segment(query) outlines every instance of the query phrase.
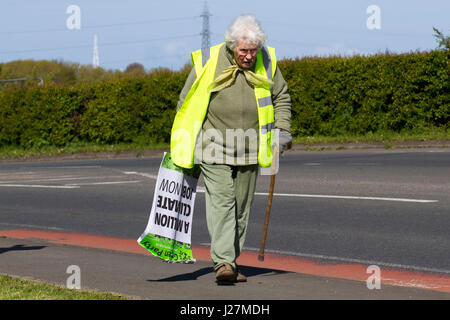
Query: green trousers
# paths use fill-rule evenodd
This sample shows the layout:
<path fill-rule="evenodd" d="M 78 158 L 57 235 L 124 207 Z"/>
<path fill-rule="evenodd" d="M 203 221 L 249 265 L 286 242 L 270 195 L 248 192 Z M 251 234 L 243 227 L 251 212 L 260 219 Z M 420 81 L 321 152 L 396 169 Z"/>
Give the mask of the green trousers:
<path fill-rule="evenodd" d="M 236 268 L 236 260 L 240 254 L 245 240 L 248 222 L 251 206 L 253 200 L 258 172 L 258 165 L 235 166 L 218 164 L 207 164 L 203 163 L 200 165 L 205 185 L 206 214 L 207 226 L 211 241 L 211 248 L 210 255 L 214 266 L 226 262 Z"/>

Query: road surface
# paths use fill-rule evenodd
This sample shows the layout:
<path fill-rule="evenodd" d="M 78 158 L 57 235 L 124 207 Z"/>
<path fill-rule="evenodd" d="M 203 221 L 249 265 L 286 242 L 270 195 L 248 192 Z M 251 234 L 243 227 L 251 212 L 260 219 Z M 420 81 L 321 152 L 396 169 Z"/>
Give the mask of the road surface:
<path fill-rule="evenodd" d="M 423 150 L 377 150 L 353 151 L 289 152 L 281 159 L 280 170 L 277 177 L 265 253 L 286 255 L 334 264 L 363 264 L 450 276 L 450 181 L 450 153 L 447 149 Z M 0 230 L 28 229 L 61 232 L 71 232 L 129 239 L 137 239 L 146 226 L 154 189 L 155 181 L 161 157 L 149 158 L 36 162 L 5 163 L 0 165 Z M 269 180 L 269 176 L 259 176 L 245 248 L 249 252 L 258 251 L 261 240 Z M 203 182 L 200 178 L 192 234 L 192 245 L 208 247 L 209 241 L 205 222 Z"/>

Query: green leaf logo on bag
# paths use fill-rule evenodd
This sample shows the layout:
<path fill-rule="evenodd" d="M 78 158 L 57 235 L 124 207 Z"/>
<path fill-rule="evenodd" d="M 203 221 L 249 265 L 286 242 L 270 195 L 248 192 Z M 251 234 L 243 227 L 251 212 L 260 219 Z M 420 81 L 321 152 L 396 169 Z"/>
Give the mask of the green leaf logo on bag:
<path fill-rule="evenodd" d="M 191 249 L 191 239 L 192 221 L 196 192 L 196 188 L 200 172 L 198 165 L 191 169 L 186 169 L 176 166 L 173 162 L 169 153 L 165 153 L 160 167 L 156 184 L 152 206 L 147 226 L 144 232 L 138 239 L 138 243 L 149 251 L 154 255 L 167 262 L 175 262 L 190 263 L 195 262 Z"/>

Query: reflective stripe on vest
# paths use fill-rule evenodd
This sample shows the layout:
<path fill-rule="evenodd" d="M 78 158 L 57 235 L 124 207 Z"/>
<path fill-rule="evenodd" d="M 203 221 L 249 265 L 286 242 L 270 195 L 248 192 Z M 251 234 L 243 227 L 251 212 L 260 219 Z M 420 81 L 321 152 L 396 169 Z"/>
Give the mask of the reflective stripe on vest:
<path fill-rule="evenodd" d="M 189 91 L 182 105 L 175 116 L 171 134 L 171 141 L 170 145 L 172 158 L 176 165 L 186 168 L 192 168 L 194 165 L 194 152 L 197 136 L 201 129 L 208 107 L 211 94 L 207 87 L 214 81 L 220 48 L 225 44 L 221 43 L 208 49 L 198 50 L 191 54 L 191 60 L 197 76 L 196 80 Z M 272 159 L 271 146 L 274 132 L 274 113 L 271 95 L 271 88 L 255 87 L 254 90 L 258 110 L 259 134 L 258 163 L 263 167 L 270 167 Z M 255 73 L 268 79 L 272 80 L 276 69 L 276 58 L 274 48 L 268 47 L 263 47 L 257 54 L 257 59 L 255 67 Z"/>

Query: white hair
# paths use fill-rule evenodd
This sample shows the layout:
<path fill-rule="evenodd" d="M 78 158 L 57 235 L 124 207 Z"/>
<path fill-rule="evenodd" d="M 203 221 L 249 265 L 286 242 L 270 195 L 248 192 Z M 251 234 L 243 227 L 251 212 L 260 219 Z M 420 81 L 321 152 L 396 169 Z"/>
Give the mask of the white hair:
<path fill-rule="evenodd" d="M 267 39 L 266 35 L 262 29 L 258 20 L 253 15 L 247 14 L 249 15 L 242 15 L 235 18 L 228 28 L 225 34 L 225 41 L 227 45 L 230 49 L 234 50 L 237 44 L 242 41 L 246 44 L 256 44 L 258 48 L 262 47 Z"/>

